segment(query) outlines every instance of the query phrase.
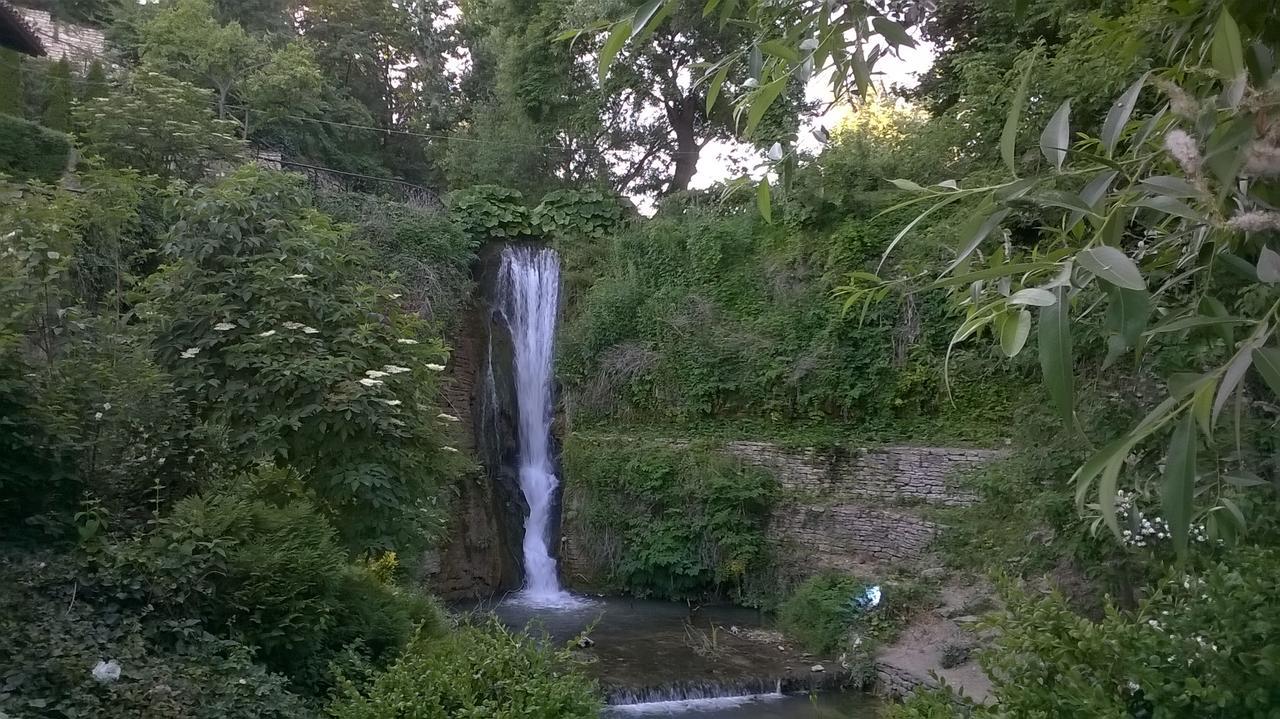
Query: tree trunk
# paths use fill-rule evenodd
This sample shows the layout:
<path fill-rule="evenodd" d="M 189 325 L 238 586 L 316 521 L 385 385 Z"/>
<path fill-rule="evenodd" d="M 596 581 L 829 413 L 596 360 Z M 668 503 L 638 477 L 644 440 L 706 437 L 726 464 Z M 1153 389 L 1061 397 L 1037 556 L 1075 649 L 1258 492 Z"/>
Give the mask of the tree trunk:
<path fill-rule="evenodd" d="M 697 169 L 700 146 L 695 131 L 696 110 L 693 99 L 687 97 L 667 106 L 667 115 L 676 139 L 676 146 L 673 153 L 674 169 L 671 180 L 664 194 L 669 194 L 687 190 Z"/>

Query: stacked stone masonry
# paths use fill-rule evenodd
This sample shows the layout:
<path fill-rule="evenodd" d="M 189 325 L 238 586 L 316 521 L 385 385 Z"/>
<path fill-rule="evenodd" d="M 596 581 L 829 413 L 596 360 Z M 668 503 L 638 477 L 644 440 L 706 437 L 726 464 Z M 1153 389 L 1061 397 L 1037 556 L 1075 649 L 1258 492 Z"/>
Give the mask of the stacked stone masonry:
<path fill-rule="evenodd" d="M 922 558 L 941 527 L 920 515 L 920 506 L 961 506 L 974 502 L 974 495 L 954 488 L 955 473 L 995 460 L 1001 452 L 983 449 L 894 446 L 853 450 L 804 448 L 791 450 L 770 443 L 741 441 L 725 444 L 725 452 L 746 463 L 767 469 L 777 477 L 783 489 L 783 501 L 774 509 L 769 534 L 791 565 L 810 572 L 825 569 L 853 571 L 862 566 L 912 563 Z"/>
<path fill-rule="evenodd" d="M 760 441 L 731 441 L 722 446 L 725 453 L 745 463 L 768 470 L 779 480 L 783 494 L 771 517 L 768 534 L 789 567 L 805 575 L 828 569 L 853 571 L 873 565 L 902 565 L 921 561 L 941 527 L 923 515 L 927 506 L 964 506 L 976 501 L 973 494 L 955 488 L 956 474 L 983 465 L 1005 454 L 999 450 L 910 446 L 888 446 L 856 449 L 836 448 L 791 448 Z M 574 537 L 565 536 L 566 567 L 574 568 Z M 666 440 L 658 443 L 675 449 L 689 445 L 684 440 Z"/>

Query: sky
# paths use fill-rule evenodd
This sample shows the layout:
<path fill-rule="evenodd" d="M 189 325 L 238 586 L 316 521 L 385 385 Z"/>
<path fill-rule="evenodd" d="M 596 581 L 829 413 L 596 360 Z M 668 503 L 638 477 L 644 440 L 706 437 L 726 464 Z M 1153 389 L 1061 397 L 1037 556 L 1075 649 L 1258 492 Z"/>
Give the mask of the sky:
<path fill-rule="evenodd" d="M 691 189 L 703 189 L 736 176 L 740 173 L 736 168 L 746 164 L 749 174 L 757 178 L 762 170 L 752 168 L 762 161 L 762 155 L 748 145 L 730 141 L 714 141 L 704 148 L 699 158 L 698 169 L 691 183 Z M 899 56 L 887 55 L 876 63 L 876 82 L 887 87 L 894 85 L 913 88 L 917 83 L 919 74 L 928 70 L 936 53 L 932 45 L 917 38 L 917 46 L 913 48 L 902 48 Z M 834 129 L 844 117 L 853 112 L 849 103 L 832 107 L 820 116 L 807 119 L 800 133 L 799 146 L 804 151 L 815 152 L 822 146 L 812 133 L 818 128 Z M 807 99 L 819 102 L 824 106 L 829 105 L 832 98 L 826 76 L 814 76 L 807 86 Z"/>

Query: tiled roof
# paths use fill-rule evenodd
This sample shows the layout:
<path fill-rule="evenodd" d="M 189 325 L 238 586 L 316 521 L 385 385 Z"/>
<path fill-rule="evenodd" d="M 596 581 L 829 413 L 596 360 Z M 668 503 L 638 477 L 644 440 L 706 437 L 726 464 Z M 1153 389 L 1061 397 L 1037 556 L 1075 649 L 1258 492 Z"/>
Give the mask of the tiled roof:
<path fill-rule="evenodd" d="M 0 47 L 9 48 L 28 55 L 39 56 L 47 54 L 35 31 L 18 10 L 4 0 L 0 0 Z"/>
<path fill-rule="evenodd" d="M 50 58 L 58 59 L 64 56 L 74 63 L 87 67 L 93 60 L 101 58 L 105 48 L 105 37 L 103 32 L 98 29 L 55 19 L 46 11 L 29 8 L 17 8 L 18 12 L 36 36 Z M 0 0 L 1 4 L 7 0 Z"/>

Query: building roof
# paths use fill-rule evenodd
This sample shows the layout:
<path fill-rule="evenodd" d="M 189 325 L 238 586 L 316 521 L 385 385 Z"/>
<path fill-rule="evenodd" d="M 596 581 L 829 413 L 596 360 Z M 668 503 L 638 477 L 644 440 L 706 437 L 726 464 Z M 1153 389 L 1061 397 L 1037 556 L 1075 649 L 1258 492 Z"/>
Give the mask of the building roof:
<path fill-rule="evenodd" d="M 0 47 L 12 49 L 22 53 L 34 56 L 42 56 L 46 54 L 44 47 L 37 36 L 18 11 L 5 0 L 0 0 Z"/>

